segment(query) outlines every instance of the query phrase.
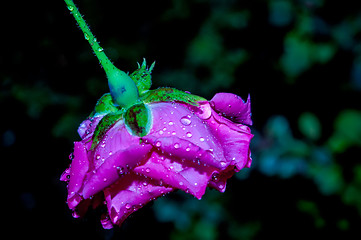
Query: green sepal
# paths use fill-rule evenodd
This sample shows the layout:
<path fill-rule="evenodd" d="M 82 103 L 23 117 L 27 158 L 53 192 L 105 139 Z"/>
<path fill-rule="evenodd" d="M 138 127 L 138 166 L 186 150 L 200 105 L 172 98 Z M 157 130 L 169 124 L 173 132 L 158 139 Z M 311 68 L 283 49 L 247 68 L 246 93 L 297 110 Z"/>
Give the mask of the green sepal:
<path fill-rule="evenodd" d="M 115 106 L 111 95 L 110 93 L 105 93 L 97 102 L 93 112 L 91 113 L 89 117 L 96 117 L 96 116 L 105 114 L 119 111 L 120 109 L 119 107 Z"/>
<path fill-rule="evenodd" d="M 207 100 L 199 96 L 188 93 L 177 89 L 171 88 L 158 88 L 158 89 L 145 92 L 141 97 L 142 101 L 146 103 L 157 102 L 176 102 L 174 101 L 182 102 L 195 106 L 199 106 L 198 102 L 207 101 Z"/>
<path fill-rule="evenodd" d="M 138 89 L 138 91 L 140 94 L 150 89 L 152 83 L 151 78 L 151 73 L 154 67 L 155 63 L 155 62 L 148 68 L 147 68 L 145 59 L 144 58 L 141 67 L 138 62 L 138 69 L 136 70 L 131 74 L 130 73 L 130 78 L 135 82 Z"/>
<path fill-rule="evenodd" d="M 125 124 L 129 132 L 133 135 L 141 137 L 146 136 L 149 132 L 151 128 L 152 124 L 152 116 L 150 111 L 148 107 L 143 103 L 139 103 L 134 105 L 127 109 L 127 110 L 125 114 Z"/>
<path fill-rule="evenodd" d="M 118 112 L 113 112 L 109 113 L 103 117 L 97 125 L 94 131 L 92 138 L 92 143 L 91 150 L 98 146 L 98 145 L 103 138 L 106 133 L 115 123 L 123 118 L 124 111 L 116 111 Z"/>

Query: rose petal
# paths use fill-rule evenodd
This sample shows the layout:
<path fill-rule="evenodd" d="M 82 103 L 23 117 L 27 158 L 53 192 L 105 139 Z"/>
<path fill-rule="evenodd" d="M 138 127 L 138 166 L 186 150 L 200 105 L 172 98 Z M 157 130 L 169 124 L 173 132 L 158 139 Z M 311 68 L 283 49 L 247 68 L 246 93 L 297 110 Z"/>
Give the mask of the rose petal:
<path fill-rule="evenodd" d="M 99 168 L 92 172 L 84 186 L 83 193 L 84 199 L 88 198 L 112 184 L 119 179 L 119 171 L 126 171 L 126 169 L 131 169 L 135 167 L 139 162 L 143 160 L 152 148 L 150 145 L 131 145 L 127 150 L 119 151 L 109 156 Z"/>
<path fill-rule="evenodd" d="M 190 161 L 197 160 L 201 161 L 201 163 L 221 169 L 225 169 L 226 167 L 225 161 L 222 162 L 223 158 L 216 158 L 212 151 L 208 150 L 205 150 L 189 141 L 176 137 L 164 137 L 158 138 L 150 136 L 144 137 L 143 138 L 146 142 L 151 144 L 158 149 L 163 152 L 169 155 L 180 159 L 184 159 Z"/>
<path fill-rule="evenodd" d="M 196 198 L 201 199 L 201 198 L 205 192 L 208 183 L 212 175 L 213 169 L 202 165 L 198 164 L 200 162 L 193 162 L 167 157 L 164 156 L 157 152 L 153 152 L 152 155 L 147 162 L 143 165 L 137 167 L 133 170 L 135 172 L 153 179 L 157 180 L 161 183 L 165 185 L 185 191 L 195 196 Z"/>
<path fill-rule="evenodd" d="M 237 95 L 229 93 L 217 93 L 211 100 L 212 105 L 213 105 L 215 110 L 222 113 L 228 117 L 232 119 L 232 121 L 239 123 L 250 125 L 252 125 L 251 115 L 250 100 L 250 95 L 248 95 L 247 102 L 244 102 L 241 97 Z"/>
<path fill-rule="evenodd" d="M 70 209 L 73 209 L 78 205 L 82 198 L 79 195 L 79 190 L 81 189 L 83 182 L 85 176 L 89 168 L 89 162 L 87 157 L 87 153 L 85 145 L 81 142 L 74 142 L 74 158 L 72 161 L 69 173 L 70 179 L 69 178 L 68 191 L 68 204 Z"/>
<path fill-rule="evenodd" d="M 77 130 L 79 135 L 83 140 L 87 138 L 91 137 L 97 125 L 104 115 L 100 115 L 100 116 L 92 118 L 88 118 L 81 123 Z"/>
<path fill-rule="evenodd" d="M 235 166 L 239 169 L 250 165 L 249 150 L 249 145 L 253 135 L 252 135 L 249 127 L 241 124 L 235 124 L 229 120 L 223 117 L 218 115 L 213 109 L 212 117 L 206 121 L 210 130 L 217 140 L 218 139 L 222 144 L 225 159 L 226 157 L 228 167 L 228 163 Z"/>
<path fill-rule="evenodd" d="M 126 150 L 132 145 L 139 145 L 139 137 L 133 136 L 128 132 L 124 124 L 124 120 L 119 120 L 113 127 L 109 129 L 94 151 L 94 167 L 95 169 L 99 168 L 108 157 L 114 153 Z"/>
<path fill-rule="evenodd" d="M 108 209 L 109 216 L 113 224 L 120 225 L 129 215 L 143 206 L 150 201 L 154 200 L 158 197 L 173 191 L 173 188 L 162 186 L 157 185 L 156 181 L 151 181 L 147 178 L 131 173 L 126 175 L 109 187 L 104 190 L 104 194 Z"/>

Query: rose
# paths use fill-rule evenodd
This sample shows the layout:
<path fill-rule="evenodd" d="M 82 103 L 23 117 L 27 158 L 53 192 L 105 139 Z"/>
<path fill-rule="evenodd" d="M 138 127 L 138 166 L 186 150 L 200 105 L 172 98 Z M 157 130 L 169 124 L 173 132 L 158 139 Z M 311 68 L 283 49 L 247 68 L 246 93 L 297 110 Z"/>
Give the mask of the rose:
<path fill-rule="evenodd" d="M 249 167 L 251 163 L 249 145 L 252 135 L 248 126 L 252 124 L 250 117 L 250 103 L 249 96 L 246 103 L 237 95 L 225 93 L 216 94 L 210 102 L 200 97 L 171 88 L 160 88 L 156 90 L 149 90 L 151 86 L 151 74 L 154 64 L 147 68 L 145 59 L 136 71 L 129 75 L 114 66 L 88 27 L 72 0 L 64 0 L 106 73 L 110 93 L 103 95 L 96 105 L 93 114 L 78 127 L 78 132 L 82 140 L 74 143 L 74 151 L 71 155 L 72 162 L 70 166 L 61 176 L 61 180 L 68 182 L 68 205 L 75 217 L 83 216 L 90 206 L 96 207 L 105 203 L 108 211 L 102 215 L 103 228 L 110 228 L 114 225 L 119 225 L 132 213 L 148 202 L 177 189 L 185 191 L 200 199 L 203 195 L 207 186 L 214 188 L 222 192 L 225 191 L 226 180 L 243 167 Z"/>
<path fill-rule="evenodd" d="M 111 228 L 113 224 L 120 225 L 129 215 L 149 202 L 176 189 L 185 191 L 200 199 L 205 192 L 207 186 L 217 189 L 221 192 L 225 191 L 227 179 L 244 167 L 250 167 L 251 161 L 249 146 L 252 135 L 248 126 L 252 124 L 250 110 L 250 98 L 245 102 L 236 95 L 228 93 L 217 93 L 211 101 L 200 101 L 198 106 L 183 102 L 168 102 L 164 101 L 147 103 L 150 120 L 148 133 L 142 137 L 133 132 L 140 126 L 134 126 L 122 118 L 112 121 L 111 117 L 102 114 L 96 115 L 86 120 L 80 125 L 78 132 L 82 140 L 74 143 L 73 159 L 70 167 L 62 175 L 61 180 L 68 181 L 68 204 L 70 209 L 74 210 L 77 217 L 83 215 L 91 204 L 93 208 L 104 203 L 104 198 L 108 211 L 102 218 L 103 228 Z M 106 126 L 104 130 L 99 130 L 101 125 Z"/>

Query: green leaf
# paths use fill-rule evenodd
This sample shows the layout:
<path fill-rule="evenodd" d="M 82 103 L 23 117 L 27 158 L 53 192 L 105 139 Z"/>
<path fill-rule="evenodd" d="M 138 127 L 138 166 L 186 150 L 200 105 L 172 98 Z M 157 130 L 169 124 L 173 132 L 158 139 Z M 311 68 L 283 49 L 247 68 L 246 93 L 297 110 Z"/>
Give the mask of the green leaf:
<path fill-rule="evenodd" d="M 139 103 L 134 105 L 127 109 L 126 113 L 125 114 L 125 123 L 130 133 L 137 136 L 142 137 L 147 135 L 151 129 L 152 123 L 151 113 L 148 107 L 143 103 Z"/>
<path fill-rule="evenodd" d="M 98 100 L 93 112 L 91 113 L 90 117 L 94 117 L 100 115 L 109 113 L 116 112 L 120 109 L 114 105 L 114 103 L 110 93 L 106 93 Z"/>
<path fill-rule="evenodd" d="M 99 143 L 109 129 L 118 121 L 123 118 L 124 111 L 119 111 L 117 112 L 112 112 L 103 117 L 96 127 L 92 138 L 92 143 L 91 150 L 95 148 Z"/>
<path fill-rule="evenodd" d="M 203 101 L 207 101 L 207 100 L 199 96 L 195 95 L 172 88 L 159 88 L 157 89 L 148 91 L 141 96 L 141 98 L 145 103 L 158 102 L 170 102 L 175 101 L 182 102 L 195 106 L 199 106 L 198 102 Z"/>

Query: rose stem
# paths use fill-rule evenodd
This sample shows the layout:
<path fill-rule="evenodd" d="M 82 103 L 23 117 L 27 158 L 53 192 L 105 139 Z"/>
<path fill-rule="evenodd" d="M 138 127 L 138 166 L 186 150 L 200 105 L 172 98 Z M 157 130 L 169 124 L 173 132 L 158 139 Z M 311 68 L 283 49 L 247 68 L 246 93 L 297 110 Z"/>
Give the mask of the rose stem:
<path fill-rule="evenodd" d="M 137 87 L 133 80 L 124 72 L 115 67 L 114 65 L 106 55 L 103 49 L 99 44 L 88 26 L 80 13 L 78 9 L 75 5 L 72 0 L 64 0 L 70 12 L 71 12 L 83 33 L 85 38 L 89 43 L 92 49 L 106 73 L 108 79 L 108 83 L 113 100 L 115 104 L 124 107 L 128 107 L 134 104 L 137 100 L 139 96 Z"/>

